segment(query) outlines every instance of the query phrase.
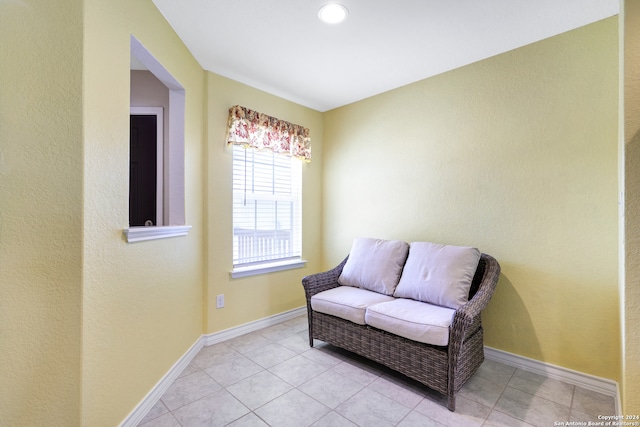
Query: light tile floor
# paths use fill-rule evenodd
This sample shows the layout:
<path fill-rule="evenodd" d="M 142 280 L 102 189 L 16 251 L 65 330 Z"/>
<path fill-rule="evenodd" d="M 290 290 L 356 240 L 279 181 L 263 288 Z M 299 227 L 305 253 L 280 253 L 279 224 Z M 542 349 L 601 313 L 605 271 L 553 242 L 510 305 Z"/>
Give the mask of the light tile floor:
<path fill-rule="evenodd" d="M 614 415 L 615 409 L 613 397 L 487 360 L 457 395 L 455 412 L 448 411 L 440 395 L 417 383 L 376 364 L 332 346 L 316 341 L 314 348 L 309 348 L 306 315 L 280 324 L 202 349 L 140 423 L 143 427 L 240 426 L 281 426 L 304 427 L 357 426 L 368 427 L 397 426 L 402 427 L 533 426 L 546 427 L 574 421 L 598 421 L 598 415 Z"/>

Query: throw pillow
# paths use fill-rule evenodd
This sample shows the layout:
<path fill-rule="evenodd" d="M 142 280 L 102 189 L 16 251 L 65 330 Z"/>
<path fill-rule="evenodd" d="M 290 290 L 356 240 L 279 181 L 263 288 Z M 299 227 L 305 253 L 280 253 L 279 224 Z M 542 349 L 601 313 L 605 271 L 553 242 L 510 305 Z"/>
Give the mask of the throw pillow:
<path fill-rule="evenodd" d="M 387 295 L 392 295 L 398 283 L 410 246 L 405 242 L 397 240 L 385 240 L 369 238 L 358 238 L 354 241 L 347 261 L 338 280 L 341 285 L 357 287 Z"/>
<path fill-rule="evenodd" d="M 480 252 L 477 248 L 437 244 L 425 242 L 415 242 L 411 244 L 409 254 L 399 283 L 394 293 L 395 297 L 411 299 L 456 309 L 468 302 L 469 290 L 480 259 Z"/>

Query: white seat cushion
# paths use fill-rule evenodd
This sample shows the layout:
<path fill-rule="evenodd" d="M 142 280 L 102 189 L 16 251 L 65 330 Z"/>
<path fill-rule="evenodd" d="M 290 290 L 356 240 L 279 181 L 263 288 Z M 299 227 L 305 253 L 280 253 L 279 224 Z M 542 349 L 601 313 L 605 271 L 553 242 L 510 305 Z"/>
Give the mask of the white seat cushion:
<path fill-rule="evenodd" d="M 456 309 L 468 302 L 468 296 L 470 287 L 481 256 L 477 248 L 437 244 L 425 242 L 415 242 L 411 244 L 408 257 L 398 285 L 395 290 L 394 296 L 401 298 L 408 298 L 441 306 Z"/>
<path fill-rule="evenodd" d="M 319 293 L 311 297 L 311 307 L 315 311 L 335 316 L 361 325 L 365 325 L 365 313 L 368 306 L 388 301 L 392 301 L 393 297 L 362 289 L 346 286 L 339 286 Z"/>
<path fill-rule="evenodd" d="M 439 306 L 407 299 L 395 299 L 397 300 L 372 305 L 366 311 L 365 318 L 366 324 L 371 326 L 414 341 L 441 346 L 448 345 L 449 330 L 455 310 Z"/>
<path fill-rule="evenodd" d="M 397 240 L 386 240 L 367 238 L 358 238 L 354 241 L 347 261 L 338 280 L 338 284 L 361 288 L 392 296 L 398 283 L 410 246 L 405 242 Z"/>

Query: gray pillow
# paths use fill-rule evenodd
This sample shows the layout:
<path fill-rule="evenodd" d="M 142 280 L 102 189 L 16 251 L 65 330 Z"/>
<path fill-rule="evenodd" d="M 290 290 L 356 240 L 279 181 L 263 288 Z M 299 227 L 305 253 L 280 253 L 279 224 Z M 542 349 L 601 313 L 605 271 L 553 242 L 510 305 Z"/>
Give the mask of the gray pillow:
<path fill-rule="evenodd" d="M 354 241 L 347 261 L 338 280 L 341 285 L 357 287 L 387 295 L 392 295 L 398 283 L 409 248 L 408 243 L 397 240 L 385 240 L 369 238 L 358 238 Z"/>
<path fill-rule="evenodd" d="M 469 290 L 480 259 L 480 252 L 477 248 L 437 244 L 425 242 L 413 242 L 410 246 L 409 254 L 399 283 L 394 293 L 395 297 L 411 299 L 456 309 L 468 302 Z"/>

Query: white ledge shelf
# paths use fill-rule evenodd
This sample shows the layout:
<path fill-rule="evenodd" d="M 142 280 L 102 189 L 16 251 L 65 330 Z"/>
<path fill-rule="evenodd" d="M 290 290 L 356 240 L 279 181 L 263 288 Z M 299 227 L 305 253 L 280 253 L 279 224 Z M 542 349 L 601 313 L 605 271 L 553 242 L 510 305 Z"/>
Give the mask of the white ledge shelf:
<path fill-rule="evenodd" d="M 141 227 L 133 227 L 123 230 L 124 237 L 128 243 L 132 243 L 137 242 L 167 238 L 173 237 L 186 236 L 192 227 L 186 225 L 184 226 L 163 226 Z"/>

